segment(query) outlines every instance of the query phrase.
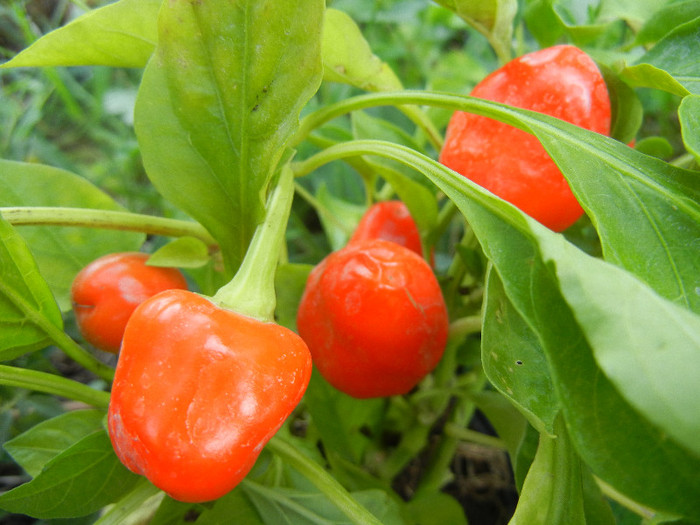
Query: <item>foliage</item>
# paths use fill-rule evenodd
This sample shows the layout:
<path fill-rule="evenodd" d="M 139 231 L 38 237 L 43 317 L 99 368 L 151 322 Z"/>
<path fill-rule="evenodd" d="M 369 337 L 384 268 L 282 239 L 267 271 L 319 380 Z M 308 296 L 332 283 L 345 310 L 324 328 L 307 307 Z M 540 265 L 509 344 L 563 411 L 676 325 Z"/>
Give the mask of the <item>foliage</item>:
<path fill-rule="evenodd" d="M 696 1 L 450 0 L 254 1 L 120 0 L 91 8 L 76 0 L 43 13 L 33 2 L 14 0 L 0 6 L 0 51 L 9 59 L 0 66 L 0 366 L 0 440 L 4 443 L 3 464 L 24 482 L 0 495 L 0 510 L 46 520 L 73 518 L 83 523 L 199 523 L 476 523 L 469 504 L 452 498 L 453 459 L 465 441 L 508 451 L 519 498 L 511 524 L 699 523 L 700 519 L 700 282 L 700 66 L 695 53 L 700 35 L 700 10 Z M 432 256 L 451 319 L 448 346 L 436 370 L 405 396 L 359 400 L 336 391 L 316 371 L 298 409 L 265 448 L 251 472 L 232 492 L 208 504 L 186 504 L 172 499 L 122 466 L 112 449 L 104 421 L 115 364 L 83 340 L 76 329 L 68 294 L 73 277 L 89 262 L 106 253 L 143 249 L 156 265 L 181 267 L 193 289 L 211 297 L 234 284 L 240 302 L 266 294 L 266 277 L 255 277 L 256 262 L 274 268 L 275 319 L 292 330 L 306 279 L 315 263 L 347 242 L 364 211 L 374 202 L 394 198 L 406 203 Z M 499 120 L 535 135 L 561 170 L 587 215 L 561 235 L 437 162 L 447 119 L 457 109 Z M 614 112 L 610 138 L 547 116 L 467 96 L 478 80 L 511 58 L 557 43 L 573 43 L 594 58 L 605 76 Z M 295 176 L 295 194 L 280 260 L 253 239 L 268 214 L 264 203 L 290 170 Z M 482 414 L 497 436 L 472 429 Z"/>

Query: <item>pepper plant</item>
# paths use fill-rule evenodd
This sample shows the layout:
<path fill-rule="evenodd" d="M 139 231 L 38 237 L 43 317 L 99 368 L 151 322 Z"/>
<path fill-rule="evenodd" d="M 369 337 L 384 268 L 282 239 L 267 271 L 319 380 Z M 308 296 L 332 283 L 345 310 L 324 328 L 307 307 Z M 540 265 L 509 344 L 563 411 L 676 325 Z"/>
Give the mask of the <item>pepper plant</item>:
<path fill-rule="evenodd" d="M 312 0 L 120 0 L 91 8 L 75 0 L 84 11 L 0 65 L 1 105 L 17 96 L 16 84 L 36 70 L 45 71 L 77 127 L 81 108 L 60 78 L 66 67 L 125 71 L 139 78 L 132 127 L 118 140 L 133 144 L 149 205 L 136 209 L 114 189 L 128 186 L 112 173 L 103 187 L 89 176 L 23 156 L 0 159 L 0 431 L 5 452 L 26 476 L 0 496 L 1 510 L 42 520 L 74 518 L 83 523 L 316 523 L 393 524 L 466 523 L 471 510 L 450 491 L 454 459 L 465 442 L 507 452 L 518 504 L 502 522 L 525 524 L 700 523 L 700 146 L 700 9 L 695 1 L 590 2 L 529 0 L 352 2 Z M 367 208 L 384 200 L 402 200 L 417 224 L 426 261 L 437 277 L 449 316 L 449 333 L 439 363 L 406 394 L 358 399 L 335 389 L 319 372 L 290 362 L 299 304 L 313 266 L 348 243 Z M 561 233 L 552 231 L 505 200 L 440 163 L 446 126 L 454 111 L 488 118 L 533 136 L 563 175 L 585 215 Z M 610 100 L 609 133 L 598 133 L 538 111 L 481 98 L 468 94 L 482 78 L 518 58 L 563 43 L 587 53 L 603 75 Z M 192 291 L 164 292 L 136 312 L 127 325 L 121 378 L 111 397 L 116 363 L 77 332 L 69 292 L 79 270 L 105 254 L 134 251 L 149 253 L 149 265 L 180 268 Z M 421 18 L 414 35 L 397 32 L 377 49 L 378 19 Z M 18 144 L 12 133 L 34 133 L 17 119 L 3 132 L 4 144 Z M 78 378 L 46 362 L 55 354 L 84 372 Z M 382 332 L 381 314 L 392 320 L 391 304 L 360 323 Z M 12 2 L 12 11 L 32 33 L 23 2 Z M 483 125 L 478 139 L 498 145 L 499 133 Z M 505 79 L 510 91 L 523 93 L 520 76 Z M 469 426 L 478 415 L 490 424 L 482 433 Z M 433 45 L 410 49 L 416 34 Z M 29 398 L 36 417 L 22 417 Z M 192 305 L 191 317 L 171 312 Z M 235 343 L 238 329 L 246 331 L 245 343 Z"/>

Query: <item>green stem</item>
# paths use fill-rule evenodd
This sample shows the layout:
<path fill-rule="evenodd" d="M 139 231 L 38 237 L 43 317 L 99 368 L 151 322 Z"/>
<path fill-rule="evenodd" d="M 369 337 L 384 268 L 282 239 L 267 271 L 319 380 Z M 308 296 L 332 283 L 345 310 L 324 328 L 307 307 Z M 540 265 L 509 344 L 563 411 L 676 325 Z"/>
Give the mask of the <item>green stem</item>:
<path fill-rule="evenodd" d="M 300 452 L 290 444 L 277 437 L 273 437 L 267 444 L 268 449 L 279 456 L 308 479 L 313 484 L 356 525 L 381 525 L 380 521 L 363 506 L 359 504 L 337 480 L 318 464 Z"/>
<path fill-rule="evenodd" d="M 210 251 L 216 249 L 216 241 L 200 224 L 187 221 L 119 211 L 62 207 L 5 207 L 0 209 L 0 213 L 4 219 L 16 226 L 38 225 L 53 226 L 71 226 L 141 232 L 149 234 L 177 237 L 188 236 L 198 238 L 210 247 Z"/>
<path fill-rule="evenodd" d="M 488 435 L 457 425 L 451 422 L 445 425 L 444 431 L 446 435 L 458 440 L 481 445 L 501 450 L 506 450 L 506 446 L 502 440 L 496 437 Z"/>
<path fill-rule="evenodd" d="M 286 227 L 294 194 L 294 176 L 290 167 L 287 163 L 281 170 L 279 181 L 269 199 L 264 222 L 257 228 L 241 266 L 233 279 L 216 293 L 213 298 L 221 306 L 262 321 L 273 321 L 276 302 L 276 296 L 274 283 L 275 273 L 285 238 Z"/>
<path fill-rule="evenodd" d="M 461 439 L 447 429 L 464 429 L 473 416 L 476 406 L 469 397 L 459 397 L 456 401 L 439 443 L 425 471 L 415 492 L 416 496 L 420 494 L 427 494 L 439 491 L 443 486 L 445 479 L 445 473 L 453 459 Z M 477 392 L 483 389 L 487 381 L 485 374 L 480 370 L 479 378 L 471 387 L 472 391 Z"/>
<path fill-rule="evenodd" d="M 482 320 L 480 315 L 473 316 L 469 316 L 457 319 L 450 323 L 449 332 L 450 339 L 455 338 L 461 340 L 467 336 L 481 331 Z"/>
<path fill-rule="evenodd" d="M 404 93 L 413 93 L 409 91 L 405 92 L 390 92 L 374 93 L 351 98 L 329 105 L 314 112 L 303 118 L 297 131 L 290 141 L 290 147 L 294 147 L 307 138 L 313 130 L 335 118 L 353 111 L 377 105 L 394 105 L 422 130 L 432 145 L 440 152 L 443 144 L 443 139 L 440 133 L 424 112 L 414 105 L 407 105 L 403 104 Z M 366 104 L 365 100 L 379 100 L 382 102 Z"/>
<path fill-rule="evenodd" d="M 50 319 L 32 307 L 23 297 L 18 294 L 10 287 L 0 281 L 0 290 L 10 301 L 17 308 L 24 314 L 28 322 L 34 325 L 46 334 L 66 355 L 85 368 L 105 380 L 112 381 L 114 374 L 114 370 L 110 367 L 99 361 L 79 345 L 60 328 L 52 323 Z"/>
<path fill-rule="evenodd" d="M 110 396 L 107 392 L 97 390 L 76 381 L 52 374 L 38 371 L 4 365 L 0 365 L 0 384 L 42 392 L 67 398 L 86 403 L 97 408 L 108 408 Z"/>

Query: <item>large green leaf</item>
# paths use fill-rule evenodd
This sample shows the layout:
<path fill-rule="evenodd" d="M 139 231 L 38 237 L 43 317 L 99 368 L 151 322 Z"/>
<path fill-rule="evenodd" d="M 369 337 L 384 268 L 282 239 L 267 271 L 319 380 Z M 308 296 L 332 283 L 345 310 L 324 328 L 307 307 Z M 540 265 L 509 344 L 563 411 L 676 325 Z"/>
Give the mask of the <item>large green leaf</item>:
<path fill-rule="evenodd" d="M 0 360 L 7 360 L 47 345 L 49 340 L 44 330 L 39 325 L 44 322 L 49 323 L 62 330 L 62 317 L 50 289 L 40 274 L 35 261 L 22 237 L 0 216 Z"/>
<path fill-rule="evenodd" d="M 531 424 L 540 432 L 554 435 L 554 421 L 560 409 L 559 403 L 556 397 L 546 357 L 537 336 L 508 299 L 496 272 L 489 270 L 487 279 L 482 334 L 482 361 L 485 373 L 495 387 L 526 415 Z M 514 252 L 518 254 L 518 264 L 527 265 L 534 257 L 532 246 L 525 242 Z"/>
<path fill-rule="evenodd" d="M 696 172 L 680 169 L 655 158 L 647 156 L 613 140 L 543 116 L 540 123 L 528 124 L 563 171 L 577 197 L 598 230 L 603 248 L 604 258 L 629 270 L 663 296 L 700 314 L 700 295 L 696 291 L 700 262 L 693 240 L 700 238 L 700 186 Z"/>
<path fill-rule="evenodd" d="M 697 382 L 700 366 L 696 365 L 700 342 L 700 317 L 660 297 L 628 273 L 595 258 L 584 256 L 572 245 L 543 236 L 539 240 L 541 251 L 545 260 L 554 270 L 564 297 L 590 345 L 600 367 L 626 399 L 636 410 L 661 428 L 672 438 L 700 458 L 700 407 Z M 611 305 L 615 305 L 615 313 L 610 312 Z"/>
<path fill-rule="evenodd" d="M 196 2 L 177 0 L 166 4 L 159 17 L 159 40 L 156 52 L 146 68 L 135 107 L 135 126 L 148 176 L 163 195 L 206 227 L 220 244 L 229 275 L 237 268 L 263 212 L 263 199 L 271 176 L 284 151 L 286 141 L 297 128 L 300 109 L 315 92 L 321 80 L 320 42 L 323 2 L 319 0 L 279 2 L 251 0 Z"/>
<path fill-rule="evenodd" d="M 31 481 L 0 495 L 0 507 L 10 512 L 25 514 L 33 517 L 46 519 L 78 517 L 88 515 L 117 500 L 136 485 L 140 478 L 126 469 L 115 455 L 108 436 L 104 430 L 99 430 L 88 435 L 51 460 L 39 475 Z"/>
<path fill-rule="evenodd" d="M 37 477 L 48 462 L 79 440 L 102 428 L 102 422 L 105 415 L 104 411 L 98 410 L 78 410 L 63 414 L 42 422 L 4 444 L 4 448 L 21 467 L 32 477 Z"/>
<path fill-rule="evenodd" d="M 102 255 L 113 252 L 138 250 L 145 240 L 145 235 L 139 233 L 101 230 L 84 227 L 40 226 L 21 226 L 16 229 L 26 240 L 35 258 L 41 274 L 49 285 L 62 311 L 70 309 L 70 286 L 75 275 L 87 264 Z M 0 207 L 30 206 L 43 207 L 69 207 L 124 211 L 112 198 L 85 179 L 64 170 L 44 165 L 9 161 L 0 159 Z"/>
<path fill-rule="evenodd" d="M 697 58 L 697 49 L 700 36 L 700 16 L 690 21 L 678 26 L 659 41 L 633 65 L 623 70 L 622 74 L 624 78 L 639 86 L 663 89 L 682 96 L 688 93 L 700 94 L 700 62 Z"/>
<path fill-rule="evenodd" d="M 119 67 L 143 67 L 152 53 L 157 39 L 156 20 L 161 0 L 120 0 L 116 2 L 88 12 L 69 23 L 45 35 L 0 67 L 59 66 L 100 65 Z"/>

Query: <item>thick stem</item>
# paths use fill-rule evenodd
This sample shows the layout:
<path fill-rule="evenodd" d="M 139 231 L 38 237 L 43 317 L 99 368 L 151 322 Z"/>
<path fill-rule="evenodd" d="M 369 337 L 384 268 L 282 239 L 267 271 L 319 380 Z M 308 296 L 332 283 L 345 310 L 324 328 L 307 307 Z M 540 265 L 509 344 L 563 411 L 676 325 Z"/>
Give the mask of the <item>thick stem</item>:
<path fill-rule="evenodd" d="M 0 365 L 0 384 L 42 392 L 63 397 L 88 404 L 97 408 L 108 408 L 110 396 L 107 392 L 97 390 L 76 381 L 52 374 L 12 366 Z"/>
<path fill-rule="evenodd" d="M 273 437 L 267 444 L 267 449 L 279 456 L 308 479 L 312 483 L 335 505 L 346 515 L 354 525 L 381 525 L 380 521 L 364 507 L 358 503 L 338 481 L 319 465 L 300 452 L 294 447 L 278 437 Z"/>
<path fill-rule="evenodd" d="M 264 222 L 257 228 L 241 266 L 232 280 L 215 294 L 213 298 L 221 306 L 262 321 L 273 321 L 276 302 L 276 297 L 274 283 L 275 273 L 285 238 L 286 227 L 294 194 L 294 176 L 289 164 L 282 166 L 278 183 L 269 199 Z"/>
<path fill-rule="evenodd" d="M 192 222 L 120 211 L 62 207 L 6 207 L 0 209 L 0 213 L 4 219 L 14 226 L 32 225 L 71 226 L 141 232 L 149 234 L 177 237 L 189 236 L 197 238 L 209 246 L 211 251 L 216 249 L 216 241 L 200 224 Z"/>

